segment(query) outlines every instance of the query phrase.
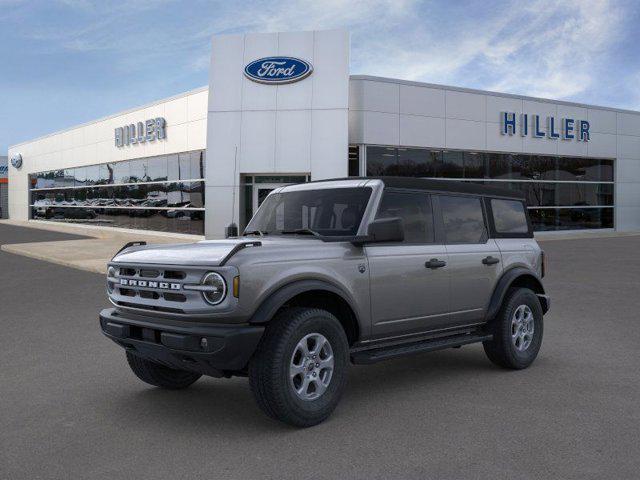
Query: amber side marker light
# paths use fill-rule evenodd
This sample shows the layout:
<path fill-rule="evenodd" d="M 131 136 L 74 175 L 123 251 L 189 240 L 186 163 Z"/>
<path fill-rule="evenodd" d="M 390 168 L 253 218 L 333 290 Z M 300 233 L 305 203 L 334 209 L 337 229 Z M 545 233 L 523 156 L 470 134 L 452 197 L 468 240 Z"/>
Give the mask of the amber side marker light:
<path fill-rule="evenodd" d="M 239 286 L 240 278 L 239 276 L 235 276 L 233 279 L 233 296 L 236 298 L 240 297 L 239 296 L 239 290 L 240 284 Z"/>
<path fill-rule="evenodd" d="M 547 265 L 546 266 L 547 262 L 546 257 L 544 251 L 541 251 L 541 277 L 544 277 L 546 273 Z"/>

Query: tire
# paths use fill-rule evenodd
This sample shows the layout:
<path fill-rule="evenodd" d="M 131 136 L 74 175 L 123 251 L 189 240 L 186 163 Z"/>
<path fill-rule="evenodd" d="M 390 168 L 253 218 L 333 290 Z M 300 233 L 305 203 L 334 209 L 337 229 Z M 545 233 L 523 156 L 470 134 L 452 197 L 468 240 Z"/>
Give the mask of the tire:
<path fill-rule="evenodd" d="M 489 331 L 494 335 L 492 340 L 483 342 L 483 347 L 488 358 L 495 364 L 504 368 L 515 369 L 523 369 L 531 365 L 537 356 L 542 343 L 543 333 L 543 312 L 538 298 L 532 290 L 524 288 L 511 288 L 506 294 L 499 312 L 489 326 Z M 534 332 L 529 332 L 532 324 Z M 528 317 L 531 313 L 531 320 L 527 321 Z"/>
<path fill-rule="evenodd" d="M 346 386 L 349 346 L 345 332 L 339 321 L 330 313 L 321 309 L 296 307 L 283 310 L 269 324 L 249 364 L 249 378 L 251 390 L 260 408 L 272 418 L 297 427 L 308 427 L 321 423 L 333 412 Z M 323 343 L 322 338 L 328 342 L 328 347 Z M 334 360 L 331 366 L 329 353 Z M 325 346 L 320 348 L 320 342 Z"/>
<path fill-rule="evenodd" d="M 142 358 L 127 350 L 126 356 L 129 366 L 136 376 L 143 381 L 151 385 L 167 389 L 183 389 L 189 386 L 199 379 L 201 375 L 197 373 L 169 368 L 159 364 Z"/>

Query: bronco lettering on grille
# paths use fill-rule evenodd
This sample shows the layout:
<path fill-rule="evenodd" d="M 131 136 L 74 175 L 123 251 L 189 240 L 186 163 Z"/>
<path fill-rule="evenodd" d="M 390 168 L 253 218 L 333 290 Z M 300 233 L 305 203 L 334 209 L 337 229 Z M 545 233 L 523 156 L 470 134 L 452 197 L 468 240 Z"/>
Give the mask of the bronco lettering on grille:
<path fill-rule="evenodd" d="M 141 280 L 127 279 L 120 279 L 120 285 L 126 286 L 139 287 L 145 287 L 162 289 L 167 290 L 181 290 L 181 284 L 177 283 L 160 282 L 152 281 Z"/>

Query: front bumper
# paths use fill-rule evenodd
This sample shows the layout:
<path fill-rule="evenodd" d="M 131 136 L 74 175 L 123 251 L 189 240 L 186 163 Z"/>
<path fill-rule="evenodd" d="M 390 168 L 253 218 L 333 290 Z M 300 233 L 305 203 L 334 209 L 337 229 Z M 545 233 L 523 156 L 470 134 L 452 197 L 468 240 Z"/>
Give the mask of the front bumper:
<path fill-rule="evenodd" d="M 264 332 L 264 326 L 242 325 L 235 326 L 178 322 L 167 323 L 166 320 L 160 321 L 151 317 L 119 313 L 114 307 L 100 311 L 100 327 L 106 336 L 124 348 L 141 357 L 172 368 L 191 371 L 217 377 L 244 370 L 250 358 L 253 354 Z"/>

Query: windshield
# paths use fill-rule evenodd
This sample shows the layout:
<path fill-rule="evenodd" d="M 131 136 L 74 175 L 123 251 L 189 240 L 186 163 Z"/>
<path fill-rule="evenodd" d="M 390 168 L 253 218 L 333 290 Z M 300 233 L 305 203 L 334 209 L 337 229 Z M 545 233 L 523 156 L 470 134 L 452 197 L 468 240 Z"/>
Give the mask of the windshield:
<path fill-rule="evenodd" d="M 245 234 L 286 234 L 291 233 L 306 234 L 317 234 L 323 236 L 355 236 L 357 232 L 372 191 L 371 188 L 332 188 L 312 190 L 286 192 L 269 195 L 265 200 L 245 230 Z"/>

